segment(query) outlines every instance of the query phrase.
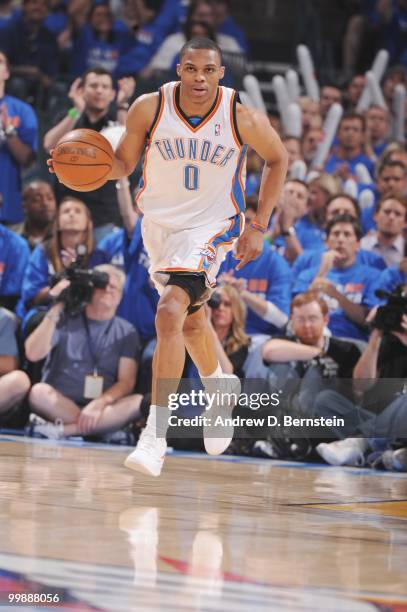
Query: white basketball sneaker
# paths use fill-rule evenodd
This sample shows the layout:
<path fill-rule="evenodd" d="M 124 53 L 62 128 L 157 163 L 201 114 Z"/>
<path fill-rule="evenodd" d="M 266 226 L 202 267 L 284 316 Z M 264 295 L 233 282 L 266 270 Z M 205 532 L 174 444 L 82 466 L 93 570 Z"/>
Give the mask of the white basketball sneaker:
<path fill-rule="evenodd" d="M 146 427 L 141 434 L 135 450 L 126 458 L 124 465 L 128 468 L 150 476 L 158 477 L 160 475 L 164 461 L 167 446 L 165 438 L 156 438 L 154 428 Z"/>
<path fill-rule="evenodd" d="M 213 394 L 215 400 L 208 410 L 205 412 L 205 416 L 210 420 L 210 424 L 204 426 L 204 445 L 208 454 L 213 455 L 220 455 L 227 449 L 233 439 L 234 425 L 227 421 L 232 419 L 232 412 L 238 401 L 241 390 L 241 384 L 239 378 L 234 375 L 223 374 L 217 378 L 206 379 L 204 383 L 206 393 Z"/>

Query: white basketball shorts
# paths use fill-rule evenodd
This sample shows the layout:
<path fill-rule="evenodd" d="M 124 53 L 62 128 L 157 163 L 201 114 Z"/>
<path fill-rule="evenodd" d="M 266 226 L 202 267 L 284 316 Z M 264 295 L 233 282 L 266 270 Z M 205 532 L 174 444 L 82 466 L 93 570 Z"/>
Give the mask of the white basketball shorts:
<path fill-rule="evenodd" d="M 142 222 L 142 233 L 144 244 L 150 259 L 150 265 L 149 272 L 152 280 L 160 295 L 168 281 L 170 273 L 204 273 L 207 287 L 213 289 L 216 284 L 216 278 L 221 264 L 243 231 L 244 225 L 244 216 L 242 213 L 226 220 L 213 222 L 201 227 L 179 230 L 166 228 L 152 221 L 144 216 Z"/>

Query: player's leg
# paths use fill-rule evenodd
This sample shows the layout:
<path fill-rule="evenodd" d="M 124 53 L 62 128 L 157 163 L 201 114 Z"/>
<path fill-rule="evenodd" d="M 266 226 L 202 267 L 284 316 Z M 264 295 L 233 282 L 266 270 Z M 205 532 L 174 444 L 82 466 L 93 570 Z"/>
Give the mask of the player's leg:
<path fill-rule="evenodd" d="M 202 307 L 186 317 L 183 330 L 185 345 L 191 358 L 197 367 L 200 375 L 204 377 L 209 376 L 215 372 L 219 365 L 216 355 L 216 349 L 212 331 L 209 326 L 204 308 Z"/>
<path fill-rule="evenodd" d="M 153 360 L 153 371 L 152 404 L 156 406 L 158 399 L 158 386 L 160 379 L 174 379 L 179 380 L 183 371 L 185 360 L 185 346 L 183 332 L 184 321 L 187 315 L 187 310 L 190 304 L 190 298 L 187 292 L 179 286 L 171 285 L 167 285 L 164 290 L 157 306 L 156 323 L 157 343 Z"/>
<path fill-rule="evenodd" d="M 240 394 L 240 381 L 236 376 L 223 373 L 217 358 L 213 333 L 209 326 L 204 307 L 186 317 L 183 329 L 186 349 L 197 367 L 206 392 L 214 398 L 208 404 L 209 409 L 206 415 L 210 420 L 210 424 L 204 426 L 204 440 L 205 448 L 209 454 L 217 455 L 222 453 L 226 450 L 233 438 L 234 428 L 227 423 L 226 419 L 231 419 L 233 409 L 237 402 Z"/>
<path fill-rule="evenodd" d="M 169 283 L 164 289 L 158 304 L 156 320 L 157 344 L 153 359 L 152 402 L 146 426 L 141 435 L 136 448 L 126 459 L 125 466 L 129 468 L 149 475 L 156 476 L 160 475 L 166 448 L 165 438 L 168 427 L 168 401 L 163 399 L 167 394 L 176 392 L 183 370 L 185 359 L 185 348 L 183 332 L 183 327 L 190 301 L 190 296 L 183 288 Z M 165 394 L 161 392 L 159 388 L 162 380 L 170 380 L 174 383 L 165 383 Z"/>

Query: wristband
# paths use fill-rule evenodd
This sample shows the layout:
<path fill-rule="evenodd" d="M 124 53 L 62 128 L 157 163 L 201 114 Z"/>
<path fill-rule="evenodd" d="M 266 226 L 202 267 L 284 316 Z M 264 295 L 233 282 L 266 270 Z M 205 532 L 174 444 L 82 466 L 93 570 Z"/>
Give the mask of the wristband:
<path fill-rule="evenodd" d="M 266 226 L 260 224 L 255 221 L 251 221 L 249 224 L 249 226 L 250 228 L 260 232 L 260 233 L 265 234 L 267 233 L 268 229 Z"/>
<path fill-rule="evenodd" d="M 117 106 L 117 110 L 127 111 L 129 108 L 129 103 L 126 103 L 124 102 L 118 105 Z"/>
<path fill-rule="evenodd" d="M 70 118 L 74 119 L 78 118 L 80 114 L 78 110 L 74 107 L 73 107 L 68 110 L 67 114 Z"/>

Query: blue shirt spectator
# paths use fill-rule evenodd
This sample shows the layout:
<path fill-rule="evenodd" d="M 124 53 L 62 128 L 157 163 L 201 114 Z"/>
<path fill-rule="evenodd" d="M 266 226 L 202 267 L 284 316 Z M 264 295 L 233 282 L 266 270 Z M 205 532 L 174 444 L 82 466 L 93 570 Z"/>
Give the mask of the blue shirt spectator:
<path fill-rule="evenodd" d="M 131 74 L 136 74 L 146 67 L 161 44 L 167 36 L 180 30 L 182 25 L 185 21 L 189 4 L 189 0 L 165 0 L 156 18 L 150 23 L 143 24 L 140 28 L 136 35 L 136 45 L 125 54 L 120 57 L 116 73 L 118 77 Z"/>
<path fill-rule="evenodd" d="M 118 65 L 120 56 L 125 54 L 136 44 L 133 35 L 122 20 L 114 20 L 108 4 L 98 3 L 93 6 L 88 21 L 73 38 L 73 44 L 71 60 L 71 71 L 74 76 L 80 75 L 90 67 L 100 66 L 113 73 Z"/>
<path fill-rule="evenodd" d="M 328 222 L 326 230 L 327 234 L 326 242 L 328 250 L 321 254 L 321 265 L 301 272 L 294 283 L 293 294 L 303 293 L 310 288 L 323 294 L 330 311 L 329 329 L 335 337 L 367 341 L 367 331 L 364 326 L 368 306 L 367 297 L 372 292 L 372 287 L 377 281 L 378 274 L 377 270 L 361 264 L 356 261 L 362 233 L 358 222 L 351 214 L 345 214 L 335 217 Z"/>
<path fill-rule="evenodd" d="M 23 4 L 23 14 L 10 22 L 6 27 L 0 29 L 0 48 L 5 51 L 13 67 L 20 68 L 27 68 L 26 76 L 39 77 L 32 72 L 28 72 L 28 68 L 37 68 L 40 72 L 40 76 L 52 77 L 57 73 L 58 65 L 58 48 L 56 38 L 53 33 L 48 30 L 44 24 L 46 13 L 46 5 L 44 1 L 40 11 L 37 6 L 31 7 L 30 1 Z"/>
<path fill-rule="evenodd" d="M 305 250 L 295 261 L 292 267 L 293 277 L 297 278 L 303 271 L 320 266 L 322 258 L 322 254 L 327 251 L 324 245 L 322 248 L 310 249 Z M 361 249 L 357 252 L 356 261 L 359 263 L 381 271 L 386 269 L 386 264 L 380 256 L 372 252 Z"/>
<path fill-rule="evenodd" d="M 0 221 L 12 224 L 16 224 L 22 222 L 23 218 L 23 213 L 21 199 L 21 170 L 22 166 L 12 154 L 7 142 L 7 137 L 4 133 L 3 128 L 3 136 L 0 140 L 0 191 L 3 200 L 0 212 Z M 10 123 L 16 126 L 16 134 L 19 139 L 32 150 L 32 159 L 37 149 L 38 124 L 36 115 L 31 106 L 12 96 L 5 95 L 0 98 L 0 107 L 6 110 Z M 0 63 L 4 56 L 0 51 Z"/>
<path fill-rule="evenodd" d="M 311 221 L 307 215 L 304 216 L 295 223 L 295 227 L 296 235 L 303 249 L 308 249 L 313 248 L 317 249 L 323 247 L 325 238 L 325 230 Z"/>
<path fill-rule="evenodd" d="M 351 267 L 343 269 L 333 268 L 326 274 L 325 278 L 332 282 L 337 291 L 347 298 L 350 302 L 364 306 L 368 306 L 368 297 L 371 293 L 377 281 L 377 270 L 356 262 Z M 327 303 L 329 308 L 330 317 L 328 326 L 333 336 L 341 338 L 350 338 L 367 341 L 368 337 L 367 331 L 350 319 L 341 307 L 336 299 L 324 294 L 324 299 Z M 319 271 L 318 266 L 309 270 L 302 272 L 294 283 L 293 292 L 294 295 L 307 291 L 311 286 Z"/>
<path fill-rule="evenodd" d="M 336 173 L 345 181 L 350 175 L 356 175 L 356 164 L 363 164 L 367 169 L 373 179 L 374 167 L 374 163 L 363 151 L 365 136 L 366 123 L 364 117 L 356 113 L 347 113 L 342 118 L 340 122 L 337 134 L 337 143 L 331 156 L 326 163 L 325 167 L 325 171 L 330 174 Z"/>
<path fill-rule="evenodd" d="M 340 166 L 347 165 L 350 173 L 354 176 L 356 176 L 356 164 L 363 164 L 368 170 L 373 179 L 374 173 L 374 163 L 368 156 L 363 153 L 358 154 L 353 157 L 344 159 L 343 157 L 338 155 L 334 153 L 330 157 L 326 163 L 325 167 L 325 171 L 330 174 L 334 174 Z"/>
<path fill-rule="evenodd" d="M 116 229 L 108 234 L 98 242 L 98 248 L 106 253 L 109 259 L 109 263 L 116 266 L 124 271 L 125 267 L 124 255 L 124 251 L 126 243 L 126 235 L 124 229 Z"/>
<path fill-rule="evenodd" d="M 25 240 L 0 224 L 0 303 L 12 309 L 13 309 L 21 291 L 24 273 L 28 263 L 30 252 L 27 244 Z"/>
<path fill-rule="evenodd" d="M 149 259 L 144 247 L 141 232 L 141 218 L 136 223 L 131 241 L 128 240 L 124 230 L 122 241 L 124 256 L 126 279 L 123 298 L 118 310 L 119 315 L 134 325 L 141 336 L 143 343 L 155 337 L 155 317 L 159 296 L 155 288 L 151 282 L 148 271 L 149 265 Z"/>
<path fill-rule="evenodd" d="M 68 5 L 67 7 L 68 0 L 60 0 L 57 4 L 50 7 L 50 10 L 44 21 L 45 27 L 57 37 L 64 31 L 68 28 L 69 24 L 68 9 Z"/>
<path fill-rule="evenodd" d="M 227 272 L 233 272 L 233 276 L 238 279 L 244 279 L 246 283 L 246 289 L 251 293 L 273 304 L 283 313 L 288 315 L 290 306 L 292 275 L 288 263 L 276 251 L 272 250 L 269 244 L 265 242 L 262 254 L 255 260 L 250 262 L 240 270 L 235 269 L 239 262 L 234 258 L 233 253 L 229 253 L 221 267 L 220 274 Z M 278 333 L 280 328 L 264 320 L 249 307 L 246 325 L 246 331 L 249 335 L 258 334 L 272 335 Z"/>

